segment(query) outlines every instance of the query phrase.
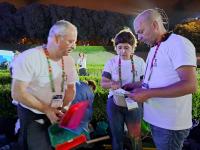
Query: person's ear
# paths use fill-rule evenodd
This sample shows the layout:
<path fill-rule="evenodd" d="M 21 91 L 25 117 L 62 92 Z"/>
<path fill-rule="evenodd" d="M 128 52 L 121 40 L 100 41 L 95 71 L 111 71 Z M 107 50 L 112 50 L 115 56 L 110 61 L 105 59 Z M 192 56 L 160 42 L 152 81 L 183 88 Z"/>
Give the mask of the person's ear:
<path fill-rule="evenodd" d="M 154 30 L 158 30 L 159 26 L 157 21 L 153 21 L 152 25 Z"/>
<path fill-rule="evenodd" d="M 55 35 L 54 38 L 56 44 L 58 44 L 61 39 L 61 36 L 59 35 Z"/>

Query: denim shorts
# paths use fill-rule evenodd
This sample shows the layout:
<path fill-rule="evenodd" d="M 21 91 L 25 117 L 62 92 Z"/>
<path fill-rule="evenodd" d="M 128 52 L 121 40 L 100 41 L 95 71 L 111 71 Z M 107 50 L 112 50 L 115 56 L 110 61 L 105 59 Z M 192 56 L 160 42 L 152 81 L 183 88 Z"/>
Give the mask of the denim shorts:
<path fill-rule="evenodd" d="M 190 129 L 178 130 L 170 130 L 162 128 L 152 125 L 150 125 L 151 129 L 152 136 L 157 149 L 158 150 L 182 150 L 184 140 L 186 139 L 189 134 Z"/>

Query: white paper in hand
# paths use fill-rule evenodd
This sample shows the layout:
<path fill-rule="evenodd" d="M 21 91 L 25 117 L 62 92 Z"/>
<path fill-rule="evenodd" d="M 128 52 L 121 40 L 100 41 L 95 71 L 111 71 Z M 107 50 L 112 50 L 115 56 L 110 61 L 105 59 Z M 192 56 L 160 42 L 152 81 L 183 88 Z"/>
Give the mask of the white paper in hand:
<path fill-rule="evenodd" d="M 124 90 L 120 88 L 118 89 L 113 91 L 113 94 L 119 96 L 123 96 L 127 94 L 129 94 L 129 92 Z"/>
<path fill-rule="evenodd" d="M 127 98 L 125 99 L 127 106 L 128 110 L 131 110 L 135 108 L 138 108 L 138 106 L 137 102 L 136 102 L 133 100 L 129 98 Z"/>

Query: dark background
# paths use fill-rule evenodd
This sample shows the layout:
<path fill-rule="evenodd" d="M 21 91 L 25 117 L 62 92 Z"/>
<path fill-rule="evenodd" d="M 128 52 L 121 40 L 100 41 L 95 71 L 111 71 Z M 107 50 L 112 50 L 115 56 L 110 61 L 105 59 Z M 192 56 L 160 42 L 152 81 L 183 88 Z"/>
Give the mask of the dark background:
<path fill-rule="evenodd" d="M 102 0 L 98 1 L 94 0 L 31 0 L 10 0 L 4 1 L 0 0 L 0 49 L 16 49 L 20 51 L 29 48 L 29 45 L 45 43 L 49 29 L 57 20 L 64 19 L 69 21 L 76 25 L 78 29 L 78 45 L 112 45 L 111 40 L 117 32 L 125 26 L 132 28 L 132 23 L 136 15 L 144 9 L 158 7 L 164 9 L 169 18 L 169 29 L 173 30 L 176 24 L 181 23 L 189 18 L 196 18 L 200 17 L 200 0 L 175 0 L 173 1 L 159 0 Z M 144 45 L 139 49 L 145 49 Z"/>

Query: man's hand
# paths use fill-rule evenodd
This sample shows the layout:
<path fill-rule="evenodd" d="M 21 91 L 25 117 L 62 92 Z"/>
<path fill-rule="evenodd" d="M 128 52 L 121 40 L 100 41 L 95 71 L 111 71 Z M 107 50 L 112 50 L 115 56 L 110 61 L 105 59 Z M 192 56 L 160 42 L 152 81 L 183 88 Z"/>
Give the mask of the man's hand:
<path fill-rule="evenodd" d="M 146 100 L 150 98 L 149 93 L 150 95 L 150 93 L 149 89 L 144 89 L 140 88 L 136 89 L 135 89 L 129 94 L 126 95 L 132 99 L 137 102 L 141 102 L 141 103 L 146 101 Z"/>
<path fill-rule="evenodd" d="M 127 91 L 132 91 L 134 88 L 134 84 L 133 83 L 130 83 L 126 84 L 121 88 Z"/>
<path fill-rule="evenodd" d="M 101 85 L 104 89 L 110 89 L 115 90 L 120 88 L 120 82 L 118 81 L 114 81 L 106 77 L 102 76 Z"/>
<path fill-rule="evenodd" d="M 61 118 L 62 118 L 64 114 L 60 109 L 51 107 L 52 106 L 48 106 L 47 108 L 46 106 L 45 113 L 49 119 L 52 124 L 59 122 Z"/>

